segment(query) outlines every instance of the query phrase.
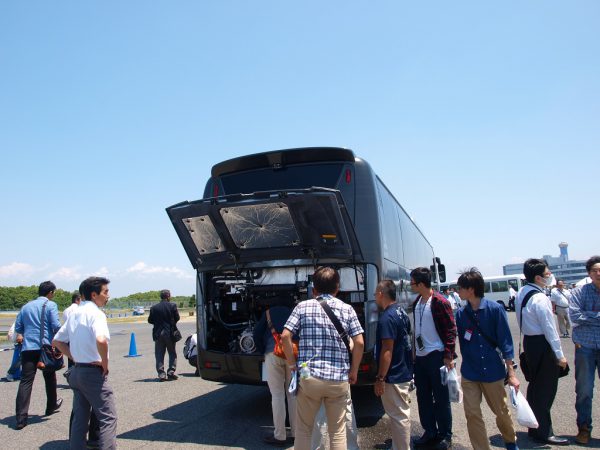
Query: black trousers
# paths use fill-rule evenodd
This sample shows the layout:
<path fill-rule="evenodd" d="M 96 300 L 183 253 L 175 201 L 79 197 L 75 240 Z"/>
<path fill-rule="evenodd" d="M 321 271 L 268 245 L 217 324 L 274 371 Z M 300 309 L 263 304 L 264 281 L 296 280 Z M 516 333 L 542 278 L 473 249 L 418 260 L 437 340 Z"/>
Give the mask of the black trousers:
<path fill-rule="evenodd" d="M 17 423 L 22 423 L 27 421 L 32 389 L 33 384 L 37 370 L 37 365 L 40 355 L 40 350 L 32 350 L 30 351 L 22 351 L 21 355 L 22 371 L 22 375 L 19 386 L 16 399 L 16 415 Z M 54 410 L 57 400 L 57 387 L 56 372 L 43 372 L 47 401 L 46 410 Z"/>
<path fill-rule="evenodd" d="M 526 398 L 539 424 L 539 429 L 529 429 L 529 435 L 544 439 L 553 435 L 551 413 L 550 411 L 556 395 L 558 384 L 559 367 L 554 353 L 543 334 L 534 336 L 524 336 L 524 350 L 526 358 L 531 374 L 531 379 L 528 386 Z"/>

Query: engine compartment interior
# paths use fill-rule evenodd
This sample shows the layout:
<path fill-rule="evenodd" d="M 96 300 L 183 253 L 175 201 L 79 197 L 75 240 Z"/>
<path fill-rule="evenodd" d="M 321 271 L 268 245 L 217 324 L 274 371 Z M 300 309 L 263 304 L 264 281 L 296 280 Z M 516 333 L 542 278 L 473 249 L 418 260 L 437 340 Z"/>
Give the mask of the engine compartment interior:
<path fill-rule="evenodd" d="M 237 271 L 222 271 L 208 274 L 205 304 L 207 323 L 206 333 L 207 337 L 207 350 L 227 353 L 248 354 L 257 354 L 257 350 L 252 336 L 254 327 L 268 307 L 276 305 L 284 305 L 293 309 L 298 302 L 313 298 L 311 280 L 314 267 L 248 269 Z M 362 325 L 365 326 L 365 304 L 364 273 L 359 266 L 338 268 L 340 275 L 340 291 L 336 297 L 353 306 Z"/>

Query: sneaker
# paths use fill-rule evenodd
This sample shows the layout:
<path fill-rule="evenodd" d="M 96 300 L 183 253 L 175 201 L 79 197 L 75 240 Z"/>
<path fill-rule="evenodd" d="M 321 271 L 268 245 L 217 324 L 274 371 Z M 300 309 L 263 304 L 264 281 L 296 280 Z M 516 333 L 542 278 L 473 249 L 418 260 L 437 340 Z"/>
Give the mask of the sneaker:
<path fill-rule="evenodd" d="M 271 435 L 270 435 L 263 437 L 263 442 L 267 443 L 267 444 L 278 447 L 284 447 L 288 445 L 287 440 L 280 440 Z"/>
<path fill-rule="evenodd" d="M 167 375 L 164 373 L 160 373 L 158 376 L 160 382 L 168 381 L 167 380 Z"/>
<path fill-rule="evenodd" d="M 6 377 L 6 381 L 9 382 L 15 381 L 13 375 L 11 374 L 7 374 Z"/>
<path fill-rule="evenodd" d="M 451 438 L 446 438 L 441 440 L 435 445 L 432 447 L 436 450 L 447 450 L 452 448 L 452 442 Z"/>
<path fill-rule="evenodd" d="M 584 425 L 584 426 L 579 427 L 579 430 L 577 436 L 576 435 L 575 440 L 578 444 L 582 444 L 584 445 L 588 444 L 591 436 L 591 433 L 588 427 Z"/>
<path fill-rule="evenodd" d="M 177 380 L 179 378 L 176 374 L 172 373 L 168 374 L 168 379 L 171 380 Z"/>

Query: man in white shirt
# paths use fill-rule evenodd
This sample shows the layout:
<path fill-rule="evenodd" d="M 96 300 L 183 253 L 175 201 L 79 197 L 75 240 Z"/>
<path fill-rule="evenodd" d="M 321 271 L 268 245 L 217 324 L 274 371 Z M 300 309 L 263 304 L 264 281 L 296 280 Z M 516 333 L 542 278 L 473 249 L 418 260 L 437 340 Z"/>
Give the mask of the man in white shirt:
<path fill-rule="evenodd" d="M 72 304 L 67 308 L 63 311 L 63 324 L 66 323 L 68 318 L 72 313 L 79 305 L 81 301 L 81 296 L 78 290 L 76 292 L 72 294 Z"/>
<path fill-rule="evenodd" d="M 571 328 L 571 325 L 568 312 L 569 312 L 569 306 L 571 295 L 570 291 L 564 287 L 564 280 L 557 280 L 556 287 L 552 289 L 550 299 L 554 307 L 558 322 L 560 333 L 563 337 L 569 337 L 569 332 Z"/>
<path fill-rule="evenodd" d="M 554 445 L 568 445 L 568 440 L 560 437 L 554 436 L 550 411 L 557 391 L 560 367 L 565 368 L 567 364 L 561 346 L 560 338 L 557 331 L 550 299 L 544 294 L 543 289 L 553 284 L 553 278 L 545 260 L 541 259 L 528 259 L 524 264 L 523 272 L 528 283 L 522 287 L 517 295 L 516 304 L 517 319 L 524 337 L 523 343 L 526 360 L 531 372 L 527 392 L 527 400 L 539 424 L 537 429 L 530 428 L 528 433 L 531 438 L 537 442 Z"/>
<path fill-rule="evenodd" d="M 86 449 L 86 435 L 92 410 L 100 422 L 99 445 L 101 449 L 115 449 L 117 418 L 113 391 L 107 381 L 109 357 L 109 345 L 110 336 L 105 315 L 99 308 L 105 306 L 109 299 L 108 279 L 100 277 L 91 277 L 82 282 L 84 300 L 54 337 L 53 345 L 75 362 L 68 378 L 69 384 L 73 390 L 73 410 L 74 416 L 70 438 L 70 449 Z"/>

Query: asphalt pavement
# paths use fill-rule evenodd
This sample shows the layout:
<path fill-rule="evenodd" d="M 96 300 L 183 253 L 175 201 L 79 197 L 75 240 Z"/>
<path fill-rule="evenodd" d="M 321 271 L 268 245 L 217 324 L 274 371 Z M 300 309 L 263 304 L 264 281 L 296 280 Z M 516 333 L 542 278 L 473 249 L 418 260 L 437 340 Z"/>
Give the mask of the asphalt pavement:
<path fill-rule="evenodd" d="M 194 369 L 182 356 L 183 341 L 177 344 L 179 380 L 160 383 L 156 377 L 151 326 L 145 323 L 119 323 L 110 325 L 111 334 L 109 379 L 116 396 L 118 418 L 118 446 L 122 449 L 188 449 L 264 449 L 269 447 L 261 442 L 262 436 L 273 432 L 268 388 L 260 386 L 227 385 L 205 381 L 193 375 Z M 45 418 L 45 391 L 41 373 L 36 376 L 31 400 L 29 425 L 21 431 L 15 431 L 14 409 L 18 382 L 0 382 L 0 436 L 2 448 L 23 449 L 68 449 L 68 424 L 72 394 L 61 371 L 58 375 L 58 396 L 64 398 L 64 404 L 57 414 Z M 388 430 L 389 422 L 378 399 L 373 396 L 371 387 L 352 390 L 359 431 L 359 442 L 361 449 L 371 449 L 391 436 Z M 573 343 L 568 339 L 563 339 L 563 348 L 572 367 L 571 374 L 560 380 L 558 393 L 552 411 L 555 433 L 572 439 L 576 433 L 574 401 Z M 462 406 L 453 403 L 454 450 L 470 448 Z M 493 416 L 484 402 L 482 408 L 493 448 L 504 448 Z M 519 446 L 523 449 L 548 448 L 529 441 L 526 428 L 517 425 Z M 419 424 L 416 398 L 413 391 L 411 413 L 412 435 L 417 438 L 423 432 Z M 0 352 L 0 372 L 4 375 L 12 357 L 12 351 Z M 180 326 L 184 338 L 193 332 L 196 323 L 187 318 Z M 131 333 L 135 333 L 137 352 L 143 356 L 126 359 L 130 346 Z M 599 399 L 595 398 L 593 410 L 593 423 L 600 423 Z M 514 338 L 519 339 L 514 313 L 508 313 Z M 600 448 L 600 434 L 598 434 L 586 448 Z M 586 447 L 571 445 L 574 449 Z M 526 382 L 521 380 L 525 391 Z"/>

